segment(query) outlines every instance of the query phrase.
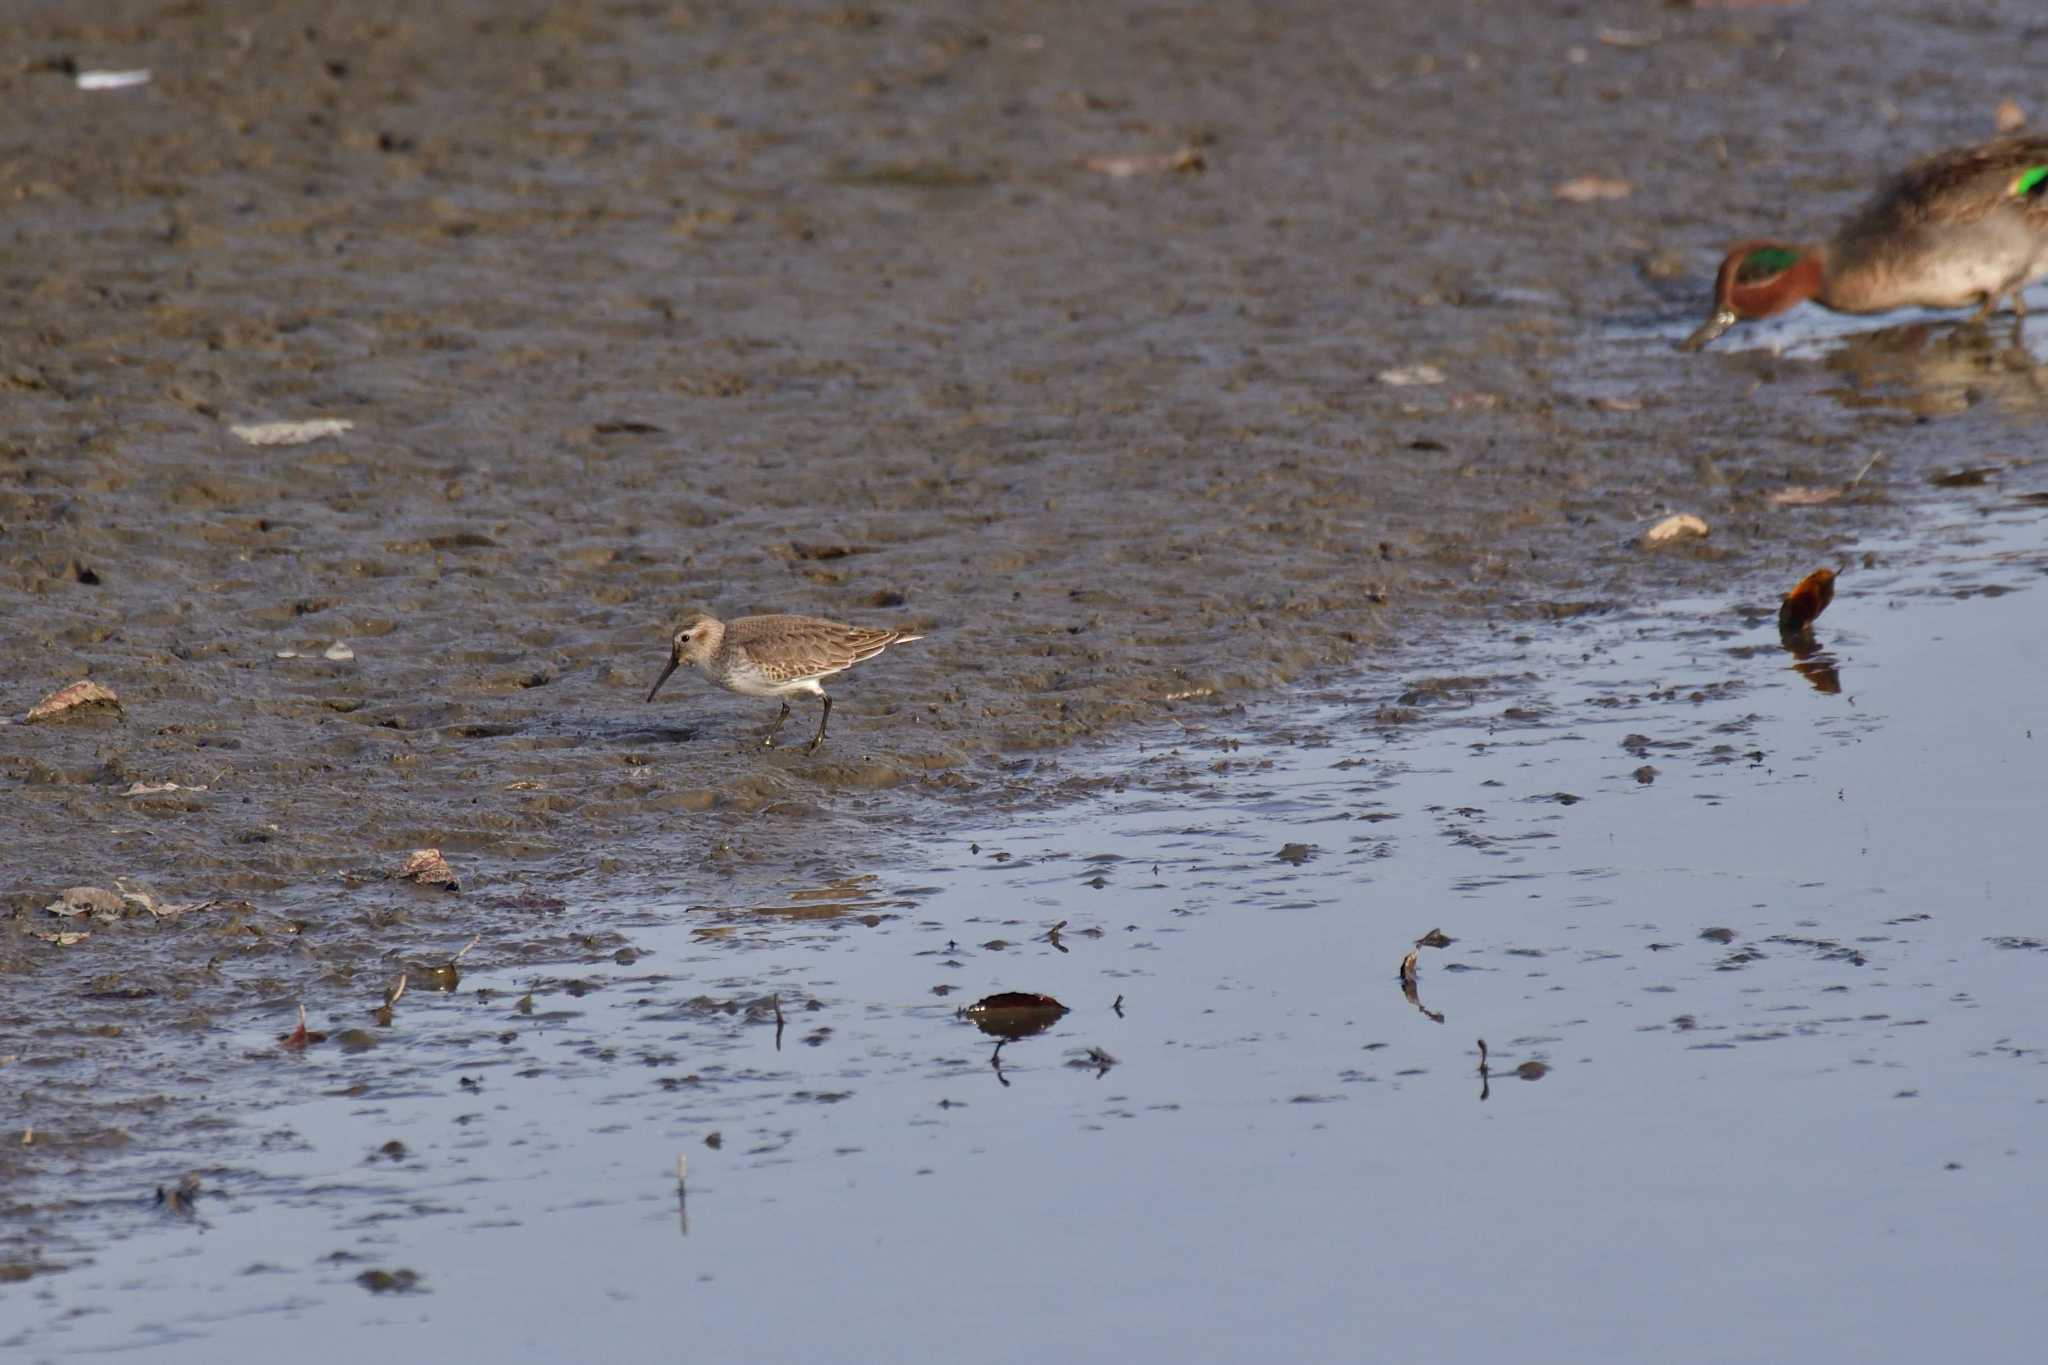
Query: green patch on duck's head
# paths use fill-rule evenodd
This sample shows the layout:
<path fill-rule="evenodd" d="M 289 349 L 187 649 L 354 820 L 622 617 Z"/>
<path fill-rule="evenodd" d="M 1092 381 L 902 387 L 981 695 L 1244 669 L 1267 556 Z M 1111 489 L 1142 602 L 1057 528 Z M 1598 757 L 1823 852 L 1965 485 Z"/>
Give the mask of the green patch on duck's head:
<path fill-rule="evenodd" d="M 2025 169 L 2013 181 L 2010 192 L 2014 198 L 2039 198 L 2048 193 L 2048 165 L 2037 165 Z"/>
<path fill-rule="evenodd" d="M 1756 248 L 1743 257 L 1736 271 L 1734 283 L 1745 285 L 1755 283 L 1783 273 L 1799 261 L 1801 253 L 1791 248 L 1776 246 Z"/>

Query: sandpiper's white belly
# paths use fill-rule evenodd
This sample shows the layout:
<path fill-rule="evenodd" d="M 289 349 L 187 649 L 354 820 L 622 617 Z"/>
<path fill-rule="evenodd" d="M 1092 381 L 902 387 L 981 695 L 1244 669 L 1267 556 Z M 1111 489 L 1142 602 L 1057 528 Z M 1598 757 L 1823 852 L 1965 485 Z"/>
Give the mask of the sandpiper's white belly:
<path fill-rule="evenodd" d="M 814 676 L 777 680 L 742 659 L 720 669 L 714 667 L 706 670 L 714 680 L 727 689 L 743 695 L 764 698 L 779 698 L 797 694 L 823 695 L 823 690 Z"/>

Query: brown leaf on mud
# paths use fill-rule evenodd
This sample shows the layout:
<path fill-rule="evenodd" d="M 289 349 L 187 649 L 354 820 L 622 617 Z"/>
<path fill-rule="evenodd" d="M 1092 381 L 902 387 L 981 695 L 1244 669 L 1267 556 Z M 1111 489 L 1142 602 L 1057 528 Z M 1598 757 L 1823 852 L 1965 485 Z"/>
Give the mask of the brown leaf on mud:
<path fill-rule="evenodd" d="M 1172 173 L 1198 173 L 1206 169 L 1206 158 L 1198 148 L 1188 145 L 1170 153 L 1090 158 L 1083 163 L 1086 169 L 1114 178 L 1129 178 L 1145 174 Z"/>
<path fill-rule="evenodd" d="M 1812 572 L 1784 596 L 1778 615 L 1778 625 L 1781 635 L 1795 635 L 1807 629 L 1832 601 L 1836 573 L 1824 568 Z"/>
<path fill-rule="evenodd" d="M 1579 203 L 1606 201 L 1627 198 L 1634 188 L 1628 180 L 1585 175 L 1560 183 L 1553 188 L 1553 196 L 1561 201 Z"/>
<path fill-rule="evenodd" d="M 1998 133 L 2005 134 L 2015 132 L 2026 125 L 2028 117 L 2024 108 L 2014 99 L 2007 97 L 2000 102 L 1994 114 L 1995 129 Z"/>
<path fill-rule="evenodd" d="M 451 891 L 459 891 L 459 880 L 454 870 L 442 856 L 438 848 L 415 850 L 396 874 L 399 879 L 412 881 L 422 885 L 439 887 Z"/>
<path fill-rule="evenodd" d="M 113 690 L 101 684 L 87 680 L 82 680 L 51 693 L 33 706 L 26 715 L 27 722 L 34 723 L 83 709 L 95 710 L 120 710 L 118 698 Z"/>
<path fill-rule="evenodd" d="M 873 547 L 855 544 L 804 542 L 790 541 L 772 551 L 778 557 L 788 561 L 825 561 L 870 553 Z"/>
<path fill-rule="evenodd" d="M 1777 490 L 1769 495 L 1768 501 L 1774 506 L 1808 506 L 1823 505 L 1840 499 L 1848 489 L 1841 487 L 1818 487 L 1791 485 Z"/>
<path fill-rule="evenodd" d="M 1069 1011 L 1066 1007 L 1049 995 L 1025 992 L 1001 992 L 986 997 L 964 1008 L 959 1013 L 972 1020 L 983 1033 L 1012 1040 L 1031 1036 L 1043 1032 Z"/>
<path fill-rule="evenodd" d="M 1983 486 L 1995 475 L 2002 471 L 1996 466 L 1985 466 L 1958 469 L 1953 471 L 1937 473 L 1929 477 L 1929 482 L 1936 487 L 1970 487 Z"/>
<path fill-rule="evenodd" d="M 64 889 L 45 909 L 46 913 L 68 918 L 86 916 L 103 921 L 119 920 L 125 911 L 126 901 L 119 892 L 97 887 L 80 885 Z"/>

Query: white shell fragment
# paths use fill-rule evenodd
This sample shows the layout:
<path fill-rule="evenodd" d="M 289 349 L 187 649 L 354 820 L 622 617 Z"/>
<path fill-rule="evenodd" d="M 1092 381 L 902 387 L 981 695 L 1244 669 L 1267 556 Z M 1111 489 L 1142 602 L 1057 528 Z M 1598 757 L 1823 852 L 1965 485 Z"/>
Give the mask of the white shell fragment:
<path fill-rule="evenodd" d="M 1562 182 L 1553 188 L 1553 197 L 1565 202 L 1584 203 L 1626 198 L 1632 193 L 1633 185 L 1625 180 L 1590 175 L 1586 175 Z"/>
<path fill-rule="evenodd" d="M 342 419 L 311 419 L 298 421 L 282 421 L 235 425 L 230 428 L 234 435 L 252 445 L 265 446 L 287 446 L 303 444 L 325 437 L 342 435 L 354 428 L 353 421 Z"/>
<path fill-rule="evenodd" d="M 1693 537 L 1703 537 L 1709 534 L 1709 528 L 1706 522 L 1697 516 L 1689 514 L 1678 514 L 1666 518 L 1648 530 L 1643 537 L 1645 543 L 1655 545 Z"/>
<path fill-rule="evenodd" d="M 1377 382 L 1395 387 L 1426 385 L 1436 385 L 1445 382 L 1445 374 L 1435 365 L 1422 364 L 1394 368 L 1379 372 L 1375 377 Z"/>
<path fill-rule="evenodd" d="M 148 69 L 127 70 L 83 70 L 76 73 L 75 81 L 77 88 L 82 91 L 117 90 L 147 84 L 152 78 L 152 72 Z"/>
<path fill-rule="evenodd" d="M 1192 146 L 1185 146 L 1174 152 L 1155 155 L 1116 156 L 1092 158 L 1083 163 L 1086 169 L 1118 180 L 1146 174 L 1181 172 L 1198 172 L 1205 169 L 1206 161 L 1200 150 Z"/>

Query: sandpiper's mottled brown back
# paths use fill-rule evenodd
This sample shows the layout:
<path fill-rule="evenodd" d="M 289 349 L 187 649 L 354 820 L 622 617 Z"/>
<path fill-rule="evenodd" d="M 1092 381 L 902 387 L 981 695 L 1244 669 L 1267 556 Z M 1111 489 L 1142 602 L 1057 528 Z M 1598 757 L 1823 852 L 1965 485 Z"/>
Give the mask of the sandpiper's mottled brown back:
<path fill-rule="evenodd" d="M 900 629 L 871 629 L 800 615 L 768 615 L 737 618 L 725 624 L 724 648 L 743 652 L 749 663 L 767 678 L 779 682 L 827 676 L 873 657 L 894 644 L 923 637 Z"/>

